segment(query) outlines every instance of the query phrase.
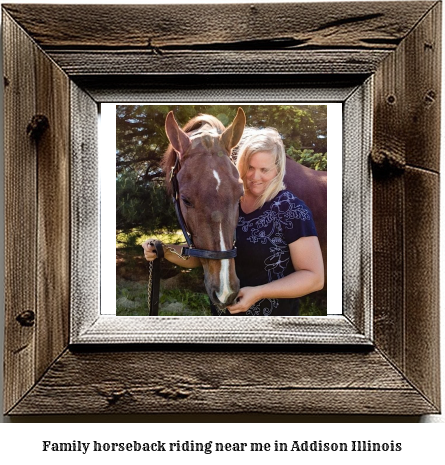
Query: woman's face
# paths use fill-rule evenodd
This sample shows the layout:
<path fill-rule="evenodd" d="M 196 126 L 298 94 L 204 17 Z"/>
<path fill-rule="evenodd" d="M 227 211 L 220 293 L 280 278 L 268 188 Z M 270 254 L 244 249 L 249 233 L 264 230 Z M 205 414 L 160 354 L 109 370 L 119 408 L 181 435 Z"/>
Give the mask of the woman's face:
<path fill-rule="evenodd" d="M 269 184 L 278 173 L 275 164 L 274 155 L 270 152 L 257 152 L 251 157 L 246 176 L 246 188 L 253 196 L 258 197 L 262 195 L 268 186 Z"/>

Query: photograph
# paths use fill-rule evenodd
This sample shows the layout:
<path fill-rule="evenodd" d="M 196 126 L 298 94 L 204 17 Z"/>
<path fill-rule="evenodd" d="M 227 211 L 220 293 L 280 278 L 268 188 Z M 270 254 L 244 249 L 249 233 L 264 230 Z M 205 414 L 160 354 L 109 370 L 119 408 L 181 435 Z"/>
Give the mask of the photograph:
<path fill-rule="evenodd" d="M 327 314 L 326 288 L 327 234 L 327 105 L 287 104 L 252 105 L 116 105 L 116 316 L 153 315 L 152 301 L 159 301 L 158 316 L 321 316 Z M 146 293 L 160 272 L 160 295 L 153 298 Z M 158 258 L 155 241 L 160 242 L 163 259 Z M 161 260 L 160 269 L 152 268 L 155 260 Z"/>
<path fill-rule="evenodd" d="M 38 461 L 65 458 L 54 453 L 69 443 L 94 462 L 103 452 L 121 458 L 113 447 L 136 448 L 135 444 L 170 445 L 172 453 L 212 441 L 214 452 L 239 454 L 248 442 L 251 456 L 259 452 L 284 462 L 295 462 L 295 451 L 317 452 L 326 447 L 346 464 L 369 452 L 375 461 L 398 462 L 440 444 L 433 434 L 415 435 L 419 442 L 410 441 L 400 428 L 374 428 L 372 436 L 355 427 L 307 428 L 296 423 L 443 423 L 443 324 L 440 290 L 441 122 L 442 1 L 247 2 L 208 4 L 187 3 L 87 4 L 77 3 L 13 3 L 2 5 L 4 254 L 4 315 L 1 321 L 3 419 L 16 441 L 21 423 L 44 422 L 130 422 L 165 423 L 165 428 L 70 430 L 56 427 L 50 436 L 38 428 L 28 449 Z M 168 429 L 168 423 L 216 423 L 193 435 L 192 428 Z"/>

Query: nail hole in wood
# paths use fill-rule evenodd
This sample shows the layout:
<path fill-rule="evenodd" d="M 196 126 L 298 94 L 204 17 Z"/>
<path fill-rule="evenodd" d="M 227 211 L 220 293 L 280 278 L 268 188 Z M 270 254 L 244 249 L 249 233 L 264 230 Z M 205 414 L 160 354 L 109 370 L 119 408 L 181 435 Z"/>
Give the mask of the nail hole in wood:
<path fill-rule="evenodd" d="M 49 122 L 48 118 L 44 115 L 34 115 L 31 120 L 27 127 L 27 133 L 31 138 L 38 141 L 49 126 Z"/>
<path fill-rule="evenodd" d="M 16 319 L 22 326 L 29 327 L 33 326 L 35 322 L 35 314 L 32 310 L 28 310 L 19 314 L 16 318 Z"/>

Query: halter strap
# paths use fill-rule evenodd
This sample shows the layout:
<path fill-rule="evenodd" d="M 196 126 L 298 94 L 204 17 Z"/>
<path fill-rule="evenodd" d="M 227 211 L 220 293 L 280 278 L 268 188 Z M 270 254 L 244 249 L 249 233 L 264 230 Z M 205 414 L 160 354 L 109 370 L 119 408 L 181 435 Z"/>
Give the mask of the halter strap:
<path fill-rule="evenodd" d="M 181 211 L 179 201 L 179 187 L 177 179 L 177 174 L 180 168 L 180 163 L 179 158 L 177 155 L 174 166 L 171 168 L 170 181 L 172 185 L 172 198 L 174 205 L 177 218 L 182 231 L 188 245 L 188 247 L 183 247 L 181 251 L 181 255 L 186 256 L 191 256 L 199 258 L 212 259 L 218 260 L 234 258 L 237 256 L 237 250 L 235 246 L 230 250 L 226 251 L 214 251 L 194 248 L 192 237 L 187 230 L 186 224 Z"/>

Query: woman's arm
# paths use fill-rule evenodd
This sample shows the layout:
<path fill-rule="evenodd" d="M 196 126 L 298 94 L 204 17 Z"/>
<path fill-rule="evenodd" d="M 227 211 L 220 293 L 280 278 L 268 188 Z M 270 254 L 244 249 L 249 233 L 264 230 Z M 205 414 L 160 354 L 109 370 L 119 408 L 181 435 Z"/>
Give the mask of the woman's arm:
<path fill-rule="evenodd" d="M 285 277 L 260 286 L 250 287 L 245 287 L 240 290 L 237 303 L 227 308 L 233 314 L 247 311 L 255 302 L 265 298 L 297 298 L 322 289 L 324 285 L 324 269 L 322 255 L 318 239 L 316 236 L 308 236 L 299 239 L 289 245 L 291 260 L 296 271 Z"/>
<path fill-rule="evenodd" d="M 182 245 L 163 244 L 164 258 L 173 263 L 180 266 L 187 268 L 193 268 L 201 266 L 200 258 L 194 257 L 189 257 L 186 261 L 180 256 Z M 152 261 L 157 258 L 156 249 L 152 243 L 155 239 L 147 239 L 142 245 L 144 251 L 144 255 L 147 261 Z M 168 249 L 173 249 L 176 253 Z"/>

